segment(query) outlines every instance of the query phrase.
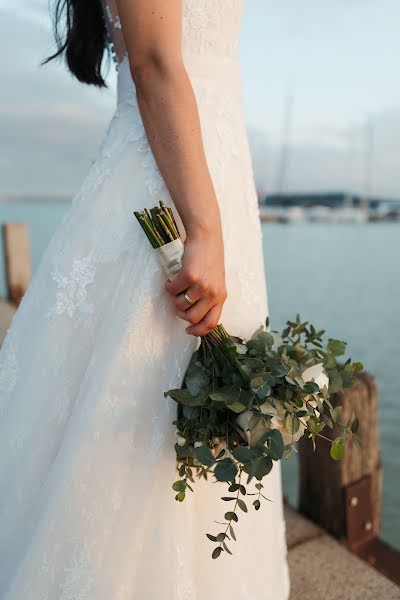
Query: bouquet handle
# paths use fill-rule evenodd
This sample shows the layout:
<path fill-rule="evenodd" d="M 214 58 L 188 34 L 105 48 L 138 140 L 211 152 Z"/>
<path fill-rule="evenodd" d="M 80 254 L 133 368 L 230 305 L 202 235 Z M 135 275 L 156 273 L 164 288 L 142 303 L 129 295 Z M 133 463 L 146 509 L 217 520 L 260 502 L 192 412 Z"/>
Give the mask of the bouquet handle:
<path fill-rule="evenodd" d="M 167 279 L 172 280 L 180 270 L 182 266 L 182 261 L 184 250 L 184 246 L 180 238 L 178 238 L 155 249 L 157 255 Z"/>

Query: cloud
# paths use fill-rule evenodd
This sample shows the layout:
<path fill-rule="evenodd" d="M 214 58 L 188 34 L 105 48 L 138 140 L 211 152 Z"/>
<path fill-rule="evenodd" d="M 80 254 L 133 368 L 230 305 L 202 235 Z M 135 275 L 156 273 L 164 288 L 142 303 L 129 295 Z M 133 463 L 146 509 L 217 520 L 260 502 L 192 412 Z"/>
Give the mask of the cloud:
<path fill-rule="evenodd" d="M 73 80 L 61 65 L 39 66 L 42 59 L 51 49 L 49 20 L 47 28 L 39 10 L 31 20 L 25 12 L 21 15 L 15 12 L 2 11 L 0 23 L 0 54 L 3 58 L 1 73 L 4 84 L 0 100 L 0 128 L 2 132 L 0 140 L 0 192 L 8 194 L 51 195 L 72 195 L 77 189 L 97 151 L 98 146 L 113 110 L 115 100 L 113 90 L 100 91 L 83 86 Z M 43 3 L 35 2 L 38 7 Z"/>
<path fill-rule="evenodd" d="M 54 48 L 46 0 L 22 0 L 18 6 L 6 0 L 7 4 L 0 9 L 0 45 L 2 89 L 0 102 L 0 193 L 56 195 L 72 195 L 78 188 L 93 158 L 113 111 L 115 102 L 115 76 L 110 72 L 110 90 L 101 91 L 79 84 L 58 64 L 39 68 L 40 61 Z M 295 104 L 294 129 L 288 154 L 284 182 L 285 189 L 342 189 L 363 192 L 367 184 L 365 169 L 366 128 L 360 105 L 365 89 L 351 100 L 350 85 L 343 91 L 340 85 L 340 105 L 334 95 L 329 104 L 321 91 L 321 83 L 302 78 L 299 97 Z M 279 145 L 282 94 L 275 78 L 268 82 L 268 105 L 264 88 L 252 87 L 249 116 L 258 115 L 249 133 L 256 181 L 259 187 L 271 191 L 277 188 L 282 151 Z M 398 179 L 400 168 L 400 112 L 396 106 L 369 111 L 373 134 L 371 186 L 373 194 L 400 197 L 400 183 Z M 334 3 L 323 0 L 316 14 L 317 22 L 306 20 L 307 14 L 312 17 L 315 6 L 314 0 L 304 0 L 301 10 L 292 11 L 293 5 L 286 0 L 287 13 L 281 12 L 281 4 L 274 0 L 269 2 L 284 24 L 287 15 L 295 30 L 304 31 L 305 19 L 316 35 L 328 15 L 330 23 L 337 19 L 341 28 L 343 20 L 342 9 L 358 14 L 359 0 L 338 0 Z M 248 79 L 261 80 L 261 64 L 248 59 L 244 66 Z M 332 74 L 327 68 L 323 87 Z M 258 17 L 265 5 L 259 0 Z M 284 63 L 280 54 L 279 66 L 281 71 Z M 391 0 L 387 0 L 386 7 L 394 6 Z M 393 101 L 397 89 L 393 83 Z M 375 5 L 368 0 L 371 10 Z M 379 97 L 379 105 L 385 104 Z"/>
<path fill-rule="evenodd" d="M 59 105 L 44 105 L 13 109 L 9 107 L 1 107 L 0 118 L 2 132 L 0 151 L 3 160 L 0 164 L 0 174 L 3 193 L 37 195 L 66 195 L 73 194 L 85 174 L 99 143 L 106 119 L 97 114 L 81 108 L 77 109 L 73 104 Z"/>
<path fill-rule="evenodd" d="M 356 122 L 345 128 L 326 126 L 318 126 L 300 139 L 291 142 L 286 154 L 283 183 L 283 191 L 342 190 L 364 193 L 386 197 L 399 198 L 400 146 L 400 110 L 388 109 L 370 115 L 368 122 Z M 277 191 L 279 175 L 282 165 L 282 148 L 274 142 L 270 142 L 266 133 L 253 129 L 249 133 L 256 183 L 259 188 L 271 192 Z"/>

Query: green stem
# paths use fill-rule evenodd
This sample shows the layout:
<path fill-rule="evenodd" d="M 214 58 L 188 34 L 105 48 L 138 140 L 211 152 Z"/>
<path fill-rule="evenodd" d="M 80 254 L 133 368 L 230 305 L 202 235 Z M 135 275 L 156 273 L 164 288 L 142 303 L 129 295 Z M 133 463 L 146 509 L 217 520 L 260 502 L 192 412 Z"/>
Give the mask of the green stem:
<path fill-rule="evenodd" d="M 239 498 L 240 492 L 240 488 L 238 488 L 236 498 L 235 504 L 232 512 L 236 513 Z M 227 533 L 231 525 L 231 521 L 228 521 L 227 524 L 226 528 L 224 532 L 225 538 L 227 535 Z M 241 466 L 239 469 L 239 479 L 238 484 L 241 485 L 242 468 Z M 223 542 L 220 542 L 219 546 L 222 547 Z"/>

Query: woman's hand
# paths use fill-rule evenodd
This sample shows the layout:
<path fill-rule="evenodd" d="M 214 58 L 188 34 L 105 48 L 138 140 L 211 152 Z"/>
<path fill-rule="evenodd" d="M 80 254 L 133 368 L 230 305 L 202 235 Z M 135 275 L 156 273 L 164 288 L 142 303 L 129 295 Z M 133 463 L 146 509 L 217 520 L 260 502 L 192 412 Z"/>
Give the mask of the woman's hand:
<path fill-rule="evenodd" d="M 182 268 L 172 281 L 166 281 L 166 288 L 172 297 L 175 305 L 177 315 L 192 324 L 186 329 L 187 333 L 196 336 L 202 336 L 208 333 L 218 324 L 223 305 L 227 297 L 225 284 L 224 253 L 222 231 L 218 228 L 213 230 L 207 230 L 186 236 Z M 192 300 L 193 306 L 185 299 L 184 292 Z"/>

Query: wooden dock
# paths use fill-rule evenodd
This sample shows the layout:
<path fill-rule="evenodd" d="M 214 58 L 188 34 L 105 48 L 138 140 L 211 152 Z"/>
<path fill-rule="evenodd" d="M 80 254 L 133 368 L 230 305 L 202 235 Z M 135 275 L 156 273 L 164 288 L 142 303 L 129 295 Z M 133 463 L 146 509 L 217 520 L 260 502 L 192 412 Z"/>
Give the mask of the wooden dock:
<path fill-rule="evenodd" d="M 286 534 L 291 585 L 291 591 L 290 600 L 400 600 L 400 588 L 386 577 L 350 551 L 342 544 L 329 535 L 325 531 L 290 507 L 285 506 Z"/>
<path fill-rule="evenodd" d="M 5 264 L 7 294 L 6 298 L 0 300 L 0 344 L 2 343 L 13 316 L 23 297 L 31 279 L 31 263 L 29 241 L 29 233 L 26 223 L 20 222 L 2 223 L 2 235 Z"/>
<path fill-rule="evenodd" d="M 2 344 L 8 328 L 15 313 L 17 307 L 13 303 L 0 299 L 0 345 Z"/>

